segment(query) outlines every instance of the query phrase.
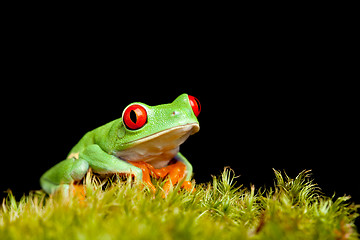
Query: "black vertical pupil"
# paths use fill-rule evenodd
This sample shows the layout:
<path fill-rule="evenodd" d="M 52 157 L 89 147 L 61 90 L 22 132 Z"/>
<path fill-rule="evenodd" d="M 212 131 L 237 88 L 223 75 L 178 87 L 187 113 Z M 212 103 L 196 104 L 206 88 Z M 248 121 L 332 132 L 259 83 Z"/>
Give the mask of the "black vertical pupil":
<path fill-rule="evenodd" d="M 137 121 L 137 116 L 134 110 L 133 109 L 130 113 L 130 118 L 135 124 Z"/>

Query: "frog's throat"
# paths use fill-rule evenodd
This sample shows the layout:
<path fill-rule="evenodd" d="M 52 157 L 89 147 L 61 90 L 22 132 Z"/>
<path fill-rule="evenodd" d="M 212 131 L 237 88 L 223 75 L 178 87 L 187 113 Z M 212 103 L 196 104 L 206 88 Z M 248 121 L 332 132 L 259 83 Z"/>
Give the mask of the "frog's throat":
<path fill-rule="evenodd" d="M 161 167 L 166 165 L 179 151 L 179 146 L 191 135 L 199 131 L 199 123 L 191 123 L 187 124 L 178 126 L 164 130 L 159 132 L 137 140 L 127 143 L 129 146 L 126 150 L 119 151 L 114 154 L 121 159 L 128 161 L 143 161 L 147 162 L 151 164 L 155 167 Z"/>

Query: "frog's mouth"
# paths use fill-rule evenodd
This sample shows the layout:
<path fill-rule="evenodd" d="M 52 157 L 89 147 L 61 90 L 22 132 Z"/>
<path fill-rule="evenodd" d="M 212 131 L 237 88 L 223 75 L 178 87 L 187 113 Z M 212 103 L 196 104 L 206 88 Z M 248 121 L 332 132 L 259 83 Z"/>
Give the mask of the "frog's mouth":
<path fill-rule="evenodd" d="M 132 142 L 129 142 L 130 146 L 128 149 L 116 152 L 116 156 L 120 158 L 127 161 L 144 161 L 149 163 L 156 168 L 162 167 L 167 165 L 170 160 L 179 152 L 179 146 L 186 141 L 189 136 L 199 131 L 199 123 L 191 123 L 189 124 L 182 125 L 167 129 L 143 138 L 137 140 Z"/>

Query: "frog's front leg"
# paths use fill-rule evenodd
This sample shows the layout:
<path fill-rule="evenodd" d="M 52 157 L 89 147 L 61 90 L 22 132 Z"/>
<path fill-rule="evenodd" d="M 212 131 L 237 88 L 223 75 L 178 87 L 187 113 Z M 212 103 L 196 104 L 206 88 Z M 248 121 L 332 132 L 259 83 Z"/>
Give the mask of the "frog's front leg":
<path fill-rule="evenodd" d="M 67 159 L 57 164 L 46 172 L 43 175 L 40 179 L 40 183 L 45 192 L 51 194 L 61 188 L 68 190 L 71 183 L 83 179 L 90 166 L 93 171 L 101 174 L 104 173 L 120 173 L 133 174 L 136 180 L 142 181 L 142 170 L 112 155 L 105 153 L 98 145 L 94 144 L 86 147 L 78 156 Z"/>
<path fill-rule="evenodd" d="M 69 188 L 69 185 L 74 181 L 78 181 L 82 179 L 85 175 L 89 168 L 89 164 L 83 159 L 69 158 L 57 164 L 44 173 L 40 179 L 40 184 L 44 191 L 50 194 L 54 193 L 56 191 L 60 188 L 64 188 L 66 192 Z"/>
<path fill-rule="evenodd" d="M 120 173 L 131 174 L 135 176 L 135 181 L 142 181 L 142 174 L 143 176 L 142 170 L 132 165 L 125 161 L 120 159 L 113 155 L 104 152 L 97 144 L 93 144 L 88 146 L 79 154 L 79 158 L 86 160 L 93 171 L 100 174 L 116 173 Z"/>

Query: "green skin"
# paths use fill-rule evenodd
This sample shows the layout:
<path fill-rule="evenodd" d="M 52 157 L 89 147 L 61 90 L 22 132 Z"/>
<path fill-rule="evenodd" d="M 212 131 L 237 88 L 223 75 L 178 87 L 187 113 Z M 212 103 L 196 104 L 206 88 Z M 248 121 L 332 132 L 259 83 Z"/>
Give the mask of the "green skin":
<path fill-rule="evenodd" d="M 68 155 L 67 159 L 60 162 L 44 173 L 40 179 L 40 183 L 45 192 L 52 194 L 60 188 L 68 189 L 73 182 L 83 179 L 90 167 L 93 172 L 100 174 L 111 174 L 118 173 L 131 174 L 135 177 L 135 181 L 142 181 L 142 170 L 127 162 L 128 161 L 145 161 L 157 168 L 166 167 L 172 159 L 183 162 L 186 166 L 185 179 L 187 181 L 191 180 L 192 172 L 192 166 L 188 161 L 179 151 L 179 146 L 191 135 L 199 131 L 199 123 L 190 104 L 189 99 L 187 94 L 182 94 L 171 103 L 155 106 L 149 106 L 145 104 L 137 102 L 129 105 L 138 104 L 145 108 L 147 113 L 147 123 L 139 129 L 135 130 L 128 129 L 123 122 L 122 117 L 85 134 L 81 140 L 75 145 Z"/>

